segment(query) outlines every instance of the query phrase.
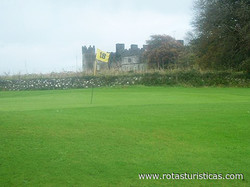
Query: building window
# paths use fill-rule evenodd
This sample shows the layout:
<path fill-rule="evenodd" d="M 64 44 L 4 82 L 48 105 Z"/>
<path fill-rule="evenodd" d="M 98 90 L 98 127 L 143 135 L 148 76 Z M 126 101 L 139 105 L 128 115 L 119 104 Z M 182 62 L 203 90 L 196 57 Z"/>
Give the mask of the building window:
<path fill-rule="evenodd" d="M 128 62 L 131 63 L 132 61 L 132 59 L 130 58 L 128 58 Z"/>

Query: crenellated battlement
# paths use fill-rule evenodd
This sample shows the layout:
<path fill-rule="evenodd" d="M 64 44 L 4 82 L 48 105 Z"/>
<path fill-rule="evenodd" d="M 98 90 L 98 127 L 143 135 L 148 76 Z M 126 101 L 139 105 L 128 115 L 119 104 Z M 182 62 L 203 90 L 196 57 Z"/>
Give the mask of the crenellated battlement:
<path fill-rule="evenodd" d="M 147 45 L 143 45 L 143 48 L 139 48 L 137 44 L 131 44 L 129 49 L 125 49 L 125 44 L 121 43 L 117 43 L 116 46 L 116 52 L 111 52 L 111 57 L 108 66 L 119 70 L 128 71 L 144 70 L 146 66 L 142 59 L 143 55 L 143 54 L 147 49 Z M 90 47 L 84 46 L 82 46 L 82 65 L 83 71 L 91 71 L 93 70 L 93 66 L 95 62 L 95 46 L 88 46 Z"/>

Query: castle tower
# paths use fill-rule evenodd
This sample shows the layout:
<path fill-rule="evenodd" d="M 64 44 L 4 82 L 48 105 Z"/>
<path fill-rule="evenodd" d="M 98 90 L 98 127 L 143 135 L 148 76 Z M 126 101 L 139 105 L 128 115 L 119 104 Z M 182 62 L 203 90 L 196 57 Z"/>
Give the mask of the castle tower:
<path fill-rule="evenodd" d="M 131 45 L 130 49 L 133 50 L 138 50 L 138 45 L 136 44 L 131 44 Z"/>
<path fill-rule="evenodd" d="M 116 43 L 116 53 L 118 54 L 122 54 L 124 52 L 125 48 L 125 44 L 118 43 L 117 45 Z"/>
<path fill-rule="evenodd" d="M 82 70 L 85 72 L 94 70 L 93 69 L 93 68 L 95 60 L 95 46 L 91 47 L 90 45 L 88 48 L 86 46 L 82 46 Z"/>

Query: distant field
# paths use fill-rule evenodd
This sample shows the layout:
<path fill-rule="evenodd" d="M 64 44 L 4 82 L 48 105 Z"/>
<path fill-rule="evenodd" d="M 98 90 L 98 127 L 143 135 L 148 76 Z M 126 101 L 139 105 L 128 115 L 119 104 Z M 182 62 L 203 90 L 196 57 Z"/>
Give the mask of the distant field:
<path fill-rule="evenodd" d="M 124 88 L 98 88 L 94 90 L 93 105 L 90 104 L 91 89 L 43 91 L 0 92 L 0 186 L 150 186 L 175 185 L 179 186 L 200 185 L 249 186 L 250 167 L 250 88 L 193 88 L 171 87 L 126 87 Z M 245 180 L 139 180 L 138 173 L 179 173 L 195 173 L 199 172 L 220 173 L 244 173 Z"/>

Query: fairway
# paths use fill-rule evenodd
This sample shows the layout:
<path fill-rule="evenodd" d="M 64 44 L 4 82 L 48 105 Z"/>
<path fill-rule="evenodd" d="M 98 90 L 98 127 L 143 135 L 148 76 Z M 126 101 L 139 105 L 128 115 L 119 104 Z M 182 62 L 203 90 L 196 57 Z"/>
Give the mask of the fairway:
<path fill-rule="evenodd" d="M 0 92 L 0 186 L 163 186 L 168 185 L 181 186 L 200 185 L 249 186 L 250 142 L 250 88 L 195 88 L 173 87 L 155 87 L 133 86 L 135 87 L 99 88 L 94 89 L 93 104 L 90 105 L 91 89 L 38 91 Z M 244 180 L 139 180 L 138 173 L 186 173 L 204 172 L 213 173 L 244 173 Z"/>

